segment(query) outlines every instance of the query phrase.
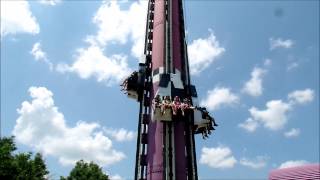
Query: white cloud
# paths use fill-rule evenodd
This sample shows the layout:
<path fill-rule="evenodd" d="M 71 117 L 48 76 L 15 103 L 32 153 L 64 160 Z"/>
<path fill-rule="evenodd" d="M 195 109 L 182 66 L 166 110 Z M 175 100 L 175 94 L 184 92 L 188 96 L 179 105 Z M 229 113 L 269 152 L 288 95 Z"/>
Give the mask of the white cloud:
<path fill-rule="evenodd" d="M 251 116 L 244 122 L 239 124 L 238 126 L 250 132 L 254 132 L 261 123 L 265 128 L 272 130 L 279 130 L 283 128 L 287 124 L 288 118 L 288 112 L 294 109 L 296 104 L 304 104 L 312 101 L 314 97 L 314 91 L 310 89 L 303 90 L 297 90 L 292 92 L 288 94 L 288 103 L 281 100 L 271 100 L 266 103 L 266 109 L 260 110 L 255 107 L 251 107 L 249 110 Z M 295 135 L 295 133 L 299 133 L 294 130 L 294 132 L 289 133 L 289 137 L 291 134 Z"/>
<path fill-rule="evenodd" d="M 86 79 L 92 77 L 96 78 L 98 82 L 104 82 L 108 85 L 111 85 L 115 83 L 119 82 L 127 76 L 132 70 L 128 67 L 127 57 L 123 55 L 113 55 L 110 57 L 105 56 L 103 53 L 103 49 L 98 46 L 91 45 L 86 49 L 79 49 L 76 58 L 75 62 L 71 65 L 63 64 L 57 64 L 56 70 L 60 72 L 73 72 L 78 74 L 81 78 Z"/>
<path fill-rule="evenodd" d="M 254 132 L 257 128 L 259 125 L 258 121 L 255 120 L 251 118 L 249 118 L 243 123 L 241 123 L 238 125 L 239 127 L 244 129 L 248 131 L 249 132 Z"/>
<path fill-rule="evenodd" d="M 201 152 L 200 163 L 200 164 L 204 164 L 207 165 L 212 168 L 221 168 L 219 169 L 231 168 L 235 165 L 237 161 L 233 155 L 232 156 L 232 152 L 229 147 L 220 146 L 216 148 L 211 148 L 203 147 Z"/>
<path fill-rule="evenodd" d="M 1 36 L 3 37 L 9 34 L 26 33 L 35 34 L 39 33 L 40 29 L 36 19 L 32 14 L 31 10 L 30 9 L 28 1 L 22 0 L 23 1 L 6 0 L 5 1 L 1 1 Z"/>
<path fill-rule="evenodd" d="M 262 82 L 263 75 L 267 72 L 266 71 L 265 69 L 255 67 L 251 73 L 251 79 L 245 83 L 243 88 L 242 91 L 247 94 L 253 96 L 258 96 L 262 95 L 263 91 Z"/>
<path fill-rule="evenodd" d="M 306 103 L 313 101 L 314 97 L 314 91 L 310 89 L 307 89 L 303 90 L 297 90 L 290 93 L 289 92 L 288 98 L 291 103 L 305 104 Z"/>
<path fill-rule="evenodd" d="M 30 53 L 33 55 L 36 60 L 42 60 L 47 59 L 45 51 L 44 53 L 41 47 L 41 44 L 38 42 L 34 44 L 32 49 Z"/>
<path fill-rule="evenodd" d="M 123 180 L 125 179 L 120 176 L 121 175 L 116 174 L 115 175 L 111 175 L 109 178 L 111 179 L 109 180 Z"/>
<path fill-rule="evenodd" d="M 304 160 L 289 160 L 291 161 L 287 161 L 283 163 L 279 166 L 279 169 L 285 168 L 289 168 L 303 165 L 307 164 L 308 162 Z"/>
<path fill-rule="evenodd" d="M 293 40 L 290 39 L 284 40 L 281 38 L 273 39 L 275 38 L 270 38 L 269 40 L 270 46 L 270 50 L 273 50 L 279 48 L 287 48 L 285 49 L 291 48 L 294 44 Z"/>
<path fill-rule="evenodd" d="M 241 158 L 239 162 L 241 165 L 249 167 L 255 169 L 259 169 L 265 167 L 267 163 L 267 160 L 268 158 L 264 156 L 257 156 L 256 159 L 253 160 L 245 158 Z"/>
<path fill-rule="evenodd" d="M 205 69 L 211 64 L 220 56 L 225 52 L 225 48 L 221 47 L 219 42 L 216 38 L 216 36 L 211 31 L 209 37 L 204 39 L 200 38 L 192 41 L 192 43 L 188 45 L 188 52 L 191 74 L 198 74 Z"/>
<path fill-rule="evenodd" d="M 121 10 L 120 5 L 118 1 L 107 1 L 103 2 L 93 18 L 93 22 L 98 26 L 98 30 L 97 34 L 94 38 L 104 47 L 107 43 L 118 43 L 122 44 L 126 43 L 128 39 L 132 39 L 133 45 L 131 51 L 133 56 L 140 58 L 143 53 L 144 38 L 145 33 L 145 29 L 147 10 L 147 1 L 140 0 L 131 4 L 128 10 Z"/>
<path fill-rule="evenodd" d="M 287 115 L 288 112 L 291 108 L 290 104 L 285 103 L 281 100 L 271 100 L 266 103 L 266 109 L 264 110 L 260 110 L 255 107 L 250 108 L 249 111 L 253 119 L 261 123 L 267 128 L 271 130 L 278 130 L 284 127 L 288 120 Z"/>
<path fill-rule="evenodd" d="M 133 131 L 129 131 L 125 129 L 122 128 L 118 129 L 106 129 L 108 128 L 104 129 L 104 132 L 109 135 L 111 136 L 117 141 L 121 142 L 126 141 L 130 141 L 134 139 L 135 139 L 136 135 L 137 134 Z"/>
<path fill-rule="evenodd" d="M 41 5 L 42 4 L 54 6 L 62 2 L 60 1 L 62 0 L 40 0 Z"/>
<path fill-rule="evenodd" d="M 32 54 L 36 61 L 40 61 L 45 62 L 49 67 L 51 71 L 53 69 L 53 65 L 49 59 L 47 57 L 46 53 L 42 50 L 40 42 L 38 42 L 34 44 L 32 50 L 31 49 L 30 54 Z"/>
<path fill-rule="evenodd" d="M 264 64 L 264 66 L 270 66 L 272 64 L 272 60 L 270 59 L 265 59 Z"/>
<path fill-rule="evenodd" d="M 296 62 L 294 62 L 290 63 L 287 67 L 287 71 L 291 71 L 291 70 L 296 68 L 300 65 Z"/>
<path fill-rule="evenodd" d="M 96 78 L 98 82 L 103 82 L 108 85 L 112 85 L 121 81 L 132 71 L 128 66 L 127 56 L 122 54 L 105 55 L 104 51 L 109 44 L 117 45 L 117 47 L 122 48 L 122 45 L 128 42 L 128 40 L 133 43 L 131 53 L 135 58 L 141 58 L 143 51 L 145 27 L 146 19 L 147 1 L 142 1 L 133 2 L 126 11 L 120 8 L 120 2 L 116 1 L 103 1 L 93 18 L 93 23 L 97 25 L 98 29 L 97 34 L 87 36 L 85 40 L 89 45 L 87 48 L 80 48 L 75 56 L 76 58 L 73 64 L 70 65 L 61 63 L 56 66 L 56 70 L 61 73 L 70 72 L 77 73 L 83 80 L 92 77 Z"/>
<path fill-rule="evenodd" d="M 300 129 L 292 128 L 291 130 L 284 133 L 284 136 L 288 138 L 295 137 L 296 137 L 300 135 Z"/>
<path fill-rule="evenodd" d="M 268 107 L 264 110 L 259 110 L 255 107 L 251 107 L 249 110 L 251 117 L 249 118 L 244 122 L 239 124 L 238 126 L 244 129 L 249 132 L 254 132 L 259 126 L 261 123 L 265 127 L 271 130 L 278 130 L 284 127 L 284 126 L 287 122 L 288 117 L 287 116 L 288 111 L 292 108 L 290 104 L 283 102 L 280 100 L 271 100 L 266 103 L 266 107 Z"/>
<path fill-rule="evenodd" d="M 212 90 L 209 90 L 207 94 L 207 98 L 204 100 L 203 100 L 200 102 L 201 106 L 205 106 L 210 110 L 214 110 L 218 109 L 223 106 L 229 106 L 237 104 L 239 102 L 239 98 L 237 95 L 233 94 L 229 88 L 221 87 L 216 87 Z"/>
<path fill-rule="evenodd" d="M 122 160 L 126 156 L 122 153 L 113 149 L 111 140 L 104 135 L 99 124 L 95 123 L 88 123 L 80 121 L 73 127 L 68 127 L 64 116 L 54 104 L 53 93 L 44 87 L 32 87 L 28 89 L 32 100 L 31 102 L 25 101 L 22 103 L 21 108 L 17 110 L 19 115 L 12 134 L 16 137 L 17 142 L 30 146 L 36 150 L 41 152 L 45 155 L 56 156 L 63 165 L 70 165 L 81 159 L 88 161 L 93 161 L 103 166 L 112 164 Z"/>

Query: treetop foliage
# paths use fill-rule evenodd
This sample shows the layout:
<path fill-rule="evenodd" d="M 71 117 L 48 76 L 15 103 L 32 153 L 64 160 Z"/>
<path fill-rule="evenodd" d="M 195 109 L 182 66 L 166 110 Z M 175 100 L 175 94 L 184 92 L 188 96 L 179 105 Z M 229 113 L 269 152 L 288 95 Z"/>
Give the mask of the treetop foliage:
<path fill-rule="evenodd" d="M 60 180 L 109 180 L 109 177 L 105 174 L 103 173 L 102 168 L 101 168 L 96 164 L 92 162 L 88 163 L 82 160 L 81 160 L 77 162 L 75 166 L 71 171 L 69 176 L 67 177 L 60 177 Z"/>
<path fill-rule="evenodd" d="M 7 180 L 21 180 L 19 179 L 28 180 L 42 180 L 49 179 L 48 176 L 49 172 L 41 154 L 37 153 L 33 156 L 32 152 L 22 153 L 14 153 L 17 149 L 14 141 L 14 137 L 0 137 L 0 179 Z M 80 159 L 76 164 L 74 168 L 70 172 L 69 176 L 65 177 L 61 176 L 59 180 L 109 180 L 108 175 L 104 174 L 102 168 L 93 162 L 88 163 Z"/>
<path fill-rule="evenodd" d="M 41 180 L 45 180 L 49 172 L 47 169 L 41 154 L 37 152 L 32 160 L 32 152 L 14 154 L 14 151 L 17 149 L 13 139 L 15 137 L 4 137 L 0 139 L 0 179 L 10 179 Z"/>

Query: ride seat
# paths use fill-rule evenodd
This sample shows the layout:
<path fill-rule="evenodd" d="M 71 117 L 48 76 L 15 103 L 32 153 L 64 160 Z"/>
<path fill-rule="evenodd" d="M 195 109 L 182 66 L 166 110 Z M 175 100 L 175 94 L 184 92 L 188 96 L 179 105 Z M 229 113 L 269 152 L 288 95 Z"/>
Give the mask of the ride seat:
<path fill-rule="evenodd" d="M 154 118 L 155 120 L 166 121 L 172 121 L 172 109 L 170 108 L 166 108 L 163 114 L 161 113 L 161 109 L 160 107 L 156 107 L 154 111 Z"/>

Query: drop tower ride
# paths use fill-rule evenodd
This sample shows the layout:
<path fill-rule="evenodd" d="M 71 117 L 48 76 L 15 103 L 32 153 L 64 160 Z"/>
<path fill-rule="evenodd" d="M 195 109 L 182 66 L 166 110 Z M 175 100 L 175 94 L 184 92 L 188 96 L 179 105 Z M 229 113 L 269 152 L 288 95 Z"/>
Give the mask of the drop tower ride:
<path fill-rule="evenodd" d="M 140 104 L 137 141 L 135 172 L 135 180 L 198 180 L 197 170 L 194 135 L 200 133 L 207 135 L 207 132 L 214 129 L 212 125 L 213 119 L 204 108 L 199 108 L 195 86 L 191 85 L 186 41 L 182 0 L 149 0 L 148 3 L 145 44 L 144 52 L 145 56 L 144 62 L 139 64 L 139 70 L 134 72 L 124 81 L 122 85 L 125 92 L 129 97 L 137 100 Z"/>

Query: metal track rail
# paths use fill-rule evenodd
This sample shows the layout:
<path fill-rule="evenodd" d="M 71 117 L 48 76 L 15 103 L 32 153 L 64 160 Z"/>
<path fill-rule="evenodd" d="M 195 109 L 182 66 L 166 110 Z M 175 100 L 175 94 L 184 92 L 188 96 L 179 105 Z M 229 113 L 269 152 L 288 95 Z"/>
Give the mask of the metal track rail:
<path fill-rule="evenodd" d="M 147 166 L 147 159 L 148 129 L 148 125 L 150 121 L 151 104 L 150 95 L 151 97 L 150 91 L 152 80 L 150 72 L 146 74 L 145 78 L 145 82 L 142 100 L 140 102 L 139 113 L 138 132 L 136 152 L 135 174 L 134 179 L 137 180 L 146 180 Z M 146 62 L 145 60 L 146 69 L 150 70 L 152 65 L 151 64 L 152 43 L 153 33 L 154 6 L 154 0 L 149 0 L 148 3 L 147 21 L 146 26 L 145 45 L 144 49 L 144 53 L 146 56 Z"/>

